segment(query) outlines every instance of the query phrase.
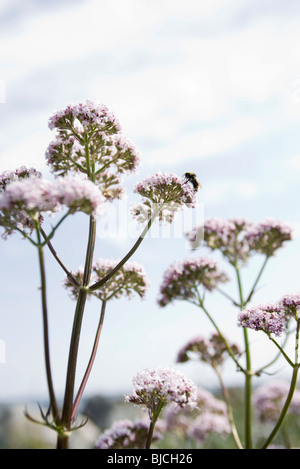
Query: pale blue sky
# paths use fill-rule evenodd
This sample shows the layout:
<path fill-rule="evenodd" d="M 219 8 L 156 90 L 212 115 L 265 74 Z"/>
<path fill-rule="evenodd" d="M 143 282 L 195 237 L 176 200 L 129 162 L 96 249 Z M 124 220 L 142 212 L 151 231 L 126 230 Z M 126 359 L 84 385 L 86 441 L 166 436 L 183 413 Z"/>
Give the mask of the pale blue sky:
<path fill-rule="evenodd" d="M 157 171 L 172 171 L 180 175 L 187 170 L 196 172 L 203 186 L 198 201 L 206 217 L 244 216 L 255 221 L 271 217 L 283 219 L 295 226 L 295 240 L 279 252 L 268 268 L 256 301 L 268 301 L 298 290 L 299 237 L 300 111 L 300 4 L 295 0 L 211 0 L 188 0 L 181 2 L 176 0 L 54 1 L 7 0 L 0 3 L 0 81 L 5 83 L 5 102 L 0 104 L 0 171 L 24 165 L 34 165 L 50 177 L 44 162 L 44 152 L 53 135 L 47 127 L 48 116 L 69 104 L 88 99 L 104 103 L 114 111 L 121 123 L 125 135 L 136 143 L 141 152 L 142 164 L 138 172 L 125 180 L 129 202 L 137 200 L 131 191 L 134 184 L 147 175 Z M 196 333 L 207 333 L 213 329 L 204 317 L 191 306 L 181 303 L 160 310 L 156 302 L 163 271 L 175 260 L 191 256 L 183 237 L 160 239 L 151 237 L 145 241 L 133 259 L 144 265 L 152 285 L 147 300 L 117 301 L 109 305 L 97 362 L 86 393 L 126 391 L 131 388 L 131 377 L 144 366 L 173 366 L 178 349 Z M 43 356 L 37 256 L 32 247 L 15 236 L 8 241 L 0 243 L 1 265 L 0 338 L 6 343 L 6 364 L 0 364 L 0 399 L 37 397 L 47 395 Z M 63 274 L 48 255 L 49 302 L 51 331 L 51 349 L 56 389 L 62 392 L 73 305 L 61 285 Z M 88 221 L 84 215 L 69 220 L 54 240 L 54 245 L 67 264 L 74 269 L 83 262 Z M 209 296 L 210 306 L 221 326 L 238 341 L 242 332 L 235 327 L 235 312 L 219 295 Z M 79 370 L 83 371 L 93 339 L 98 305 L 90 302 L 86 313 Z M 96 249 L 97 256 L 120 258 L 132 244 L 134 239 L 101 238 L 100 232 Z M 217 383 L 210 371 L 203 366 L 183 365 L 177 367 L 203 386 Z M 257 259 L 245 274 L 251 283 L 261 259 Z M 257 343 L 254 353 L 257 360 L 271 347 L 263 341 L 262 350 Z M 229 288 L 235 295 L 237 287 L 233 284 Z M 230 378 L 235 376 L 231 368 L 227 371 Z"/>

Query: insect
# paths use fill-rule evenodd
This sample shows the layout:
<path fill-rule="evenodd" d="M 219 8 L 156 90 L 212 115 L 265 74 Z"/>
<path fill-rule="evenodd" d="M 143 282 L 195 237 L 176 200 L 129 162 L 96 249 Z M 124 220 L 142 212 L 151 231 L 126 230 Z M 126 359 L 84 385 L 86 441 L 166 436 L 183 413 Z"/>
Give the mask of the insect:
<path fill-rule="evenodd" d="M 201 189 L 201 185 L 197 178 L 195 173 L 190 172 L 186 172 L 184 175 L 186 181 L 191 183 L 193 187 L 195 192 L 197 192 L 200 187 Z"/>

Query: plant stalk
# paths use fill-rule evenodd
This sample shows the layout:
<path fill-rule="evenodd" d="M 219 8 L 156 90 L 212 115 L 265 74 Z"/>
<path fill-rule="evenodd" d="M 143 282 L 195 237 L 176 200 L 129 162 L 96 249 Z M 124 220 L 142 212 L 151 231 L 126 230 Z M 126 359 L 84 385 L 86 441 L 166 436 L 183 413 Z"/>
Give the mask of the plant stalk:
<path fill-rule="evenodd" d="M 142 233 L 136 242 L 130 250 L 118 264 L 104 277 L 99 281 L 89 287 L 89 291 L 94 291 L 98 289 L 110 280 L 118 271 L 132 256 L 138 248 L 142 242 L 159 212 L 160 208 L 160 206 L 154 211 L 153 215 L 150 220 L 149 220 Z"/>
<path fill-rule="evenodd" d="M 162 401 L 158 404 L 157 409 L 154 409 L 151 413 L 150 420 L 150 424 L 149 428 L 146 442 L 145 449 L 150 449 L 152 441 L 154 429 L 158 418 L 161 411 L 163 407 L 164 403 Z"/>
<path fill-rule="evenodd" d="M 290 387 L 285 403 L 282 409 L 281 413 L 277 422 L 262 448 L 262 449 L 266 449 L 270 444 L 274 438 L 282 424 L 290 405 L 296 388 L 298 373 L 300 365 L 299 360 L 299 339 L 300 323 L 300 319 L 297 319 L 297 323 L 295 339 L 295 362 L 293 366 L 293 372 L 291 380 Z"/>
<path fill-rule="evenodd" d="M 104 320 L 106 305 L 106 299 L 102 303 L 100 318 L 98 325 L 94 343 L 91 355 L 89 360 L 88 365 L 83 378 L 74 402 L 72 411 L 71 420 L 73 421 L 76 415 L 78 407 L 86 385 L 91 372 L 96 355 L 102 329 Z"/>
<path fill-rule="evenodd" d="M 243 328 L 244 341 L 246 358 L 246 363 L 245 384 L 245 441 L 245 445 L 246 449 L 252 449 L 252 405 L 251 401 L 252 391 L 252 375 L 251 362 L 250 347 L 247 328 Z M 236 264 L 235 267 L 237 278 L 240 301 L 241 310 L 244 308 L 245 304 L 243 296 L 242 285 L 239 269 Z M 253 284 L 256 285 L 258 280 Z M 262 269 L 261 271 L 260 276 L 262 272 Z M 254 291 L 254 289 L 251 290 Z"/>
<path fill-rule="evenodd" d="M 218 377 L 221 387 L 223 395 L 226 405 L 227 409 L 227 413 L 230 426 L 233 438 L 238 449 L 243 449 L 243 446 L 241 442 L 235 425 L 234 418 L 230 402 L 230 399 L 228 391 L 223 381 L 221 374 L 215 366 L 214 369 Z"/>
<path fill-rule="evenodd" d="M 81 328 L 82 322 L 87 296 L 87 290 L 82 287 L 79 291 L 73 324 L 69 353 L 65 391 L 62 414 L 62 424 L 65 428 L 67 434 L 71 430 L 73 401 L 76 372 L 77 361 Z M 92 215 L 90 218 L 89 234 L 83 278 L 83 287 L 87 287 L 90 279 L 94 248 L 95 244 L 96 226 L 96 221 Z M 66 449 L 68 446 L 68 436 L 58 436 L 57 449 Z"/>
<path fill-rule="evenodd" d="M 50 357 L 49 337 L 48 314 L 47 308 L 46 285 L 46 281 L 45 268 L 43 248 L 41 244 L 40 234 L 38 226 L 36 229 L 38 241 L 38 253 L 40 273 L 41 283 L 41 297 L 42 303 L 43 325 L 44 347 L 45 362 L 47 379 L 50 401 L 51 409 L 54 421 L 57 423 L 59 422 L 59 414 L 56 400 L 54 390 L 53 382 L 52 377 Z"/>

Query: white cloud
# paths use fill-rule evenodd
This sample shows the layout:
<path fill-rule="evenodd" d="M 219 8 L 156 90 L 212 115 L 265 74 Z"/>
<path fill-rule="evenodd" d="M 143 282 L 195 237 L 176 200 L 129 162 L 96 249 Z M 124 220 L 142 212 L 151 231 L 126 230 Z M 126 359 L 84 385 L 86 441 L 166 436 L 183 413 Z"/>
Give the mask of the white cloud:
<path fill-rule="evenodd" d="M 0 171 L 11 170 L 24 165 L 28 167 L 34 167 L 37 169 L 41 170 L 45 164 L 45 151 L 50 141 L 49 138 L 49 132 L 45 131 L 46 132 L 34 133 L 30 134 L 27 138 L 13 142 L 10 147 L 2 152 L 0 163 Z"/>
<path fill-rule="evenodd" d="M 238 200 L 245 199 L 251 199 L 259 196 L 260 192 L 258 185 L 251 181 L 245 180 L 241 180 L 231 179 L 227 177 L 223 180 L 218 179 L 211 182 L 206 182 L 205 187 L 203 187 L 204 200 L 208 202 L 211 205 L 222 202 L 223 203 L 237 198 Z"/>
<path fill-rule="evenodd" d="M 285 161 L 285 166 L 296 170 L 300 170 L 300 155 L 297 155 L 297 156 L 290 158 Z"/>
<path fill-rule="evenodd" d="M 149 156 L 149 161 L 152 164 L 157 164 L 161 162 L 166 163 L 173 163 L 181 161 L 185 159 L 198 159 L 212 155 L 224 153 L 250 138 L 260 135 L 262 131 L 262 127 L 261 122 L 257 119 L 241 118 L 228 124 L 220 125 L 205 129 L 200 128 L 198 132 L 186 133 L 180 137 L 174 138 L 173 143 L 150 153 Z"/>

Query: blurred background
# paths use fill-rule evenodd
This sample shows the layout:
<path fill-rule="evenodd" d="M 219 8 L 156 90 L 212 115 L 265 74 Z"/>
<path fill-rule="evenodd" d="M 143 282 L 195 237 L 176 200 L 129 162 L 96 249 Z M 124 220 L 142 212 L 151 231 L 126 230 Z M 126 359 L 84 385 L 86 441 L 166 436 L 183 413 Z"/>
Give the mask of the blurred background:
<path fill-rule="evenodd" d="M 202 387 L 213 388 L 218 384 L 214 375 L 205 365 L 191 363 L 178 365 L 174 362 L 178 351 L 195 334 L 206 335 L 214 330 L 201 312 L 191 305 L 177 302 L 163 309 L 158 307 L 157 300 L 163 273 L 173 261 L 208 254 L 203 248 L 191 253 L 183 233 L 202 217 L 245 217 L 256 222 L 270 217 L 289 222 L 294 228 L 294 240 L 286 245 L 269 264 L 253 302 L 275 301 L 283 294 L 299 291 L 299 263 L 300 89 L 300 3 L 296 0 L 185 0 L 117 0 L 110 2 L 91 0 L 2 0 L 0 7 L 0 170 L 14 169 L 22 165 L 37 167 L 47 179 L 51 177 L 43 155 L 54 135 L 47 127 L 48 118 L 56 111 L 87 99 L 106 104 L 120 120 L 124 135 L 137 145 L 141 153 L 142 163 L 137 173 L 123 179 L 128 194 L 125 201 L 112 207 L 125 224 L 130 220 L 129 204 L 139 200 L 132 190 L 139 180 L 158 171 L 170 171 L 181 175 L 186 171 L 195 171 L 203 187 L 198 196 L 198 205 L 193 213 L 179 216 L 175 231 L 163 236 L 156 230 L 145 239 L 133 259 L 144 266 L 151 284 L 146 300 L 114 300 L 108 306 L 98 355 L 85 395 L 114 396 L 131 391 L 131 378 L 144 367 L 172 366 L 181 371 Z M 26 403 L 47 398 L 44 364 L 37 255 L 32 246 L 15 236 L 0 243 L 1 268 L 0 321 L 1 356 L 0 371 L 0 402 Z M 74 303 L 62 287 L 63 273 L 47 252 L 47 271 L 50 323 L 51 355 L 55 387 L 59 396 L 63 394 Z M 83 264 L 88 230 L 88 217 L 77 215 L 67 220 L 53 240 L 54 247 L 71 270 Z M 132 245 L 138 233 L 121 228 L 121 233 L 110 232 L 100 219 L 95 257 L 121 259 Z M 218 293 L 207 296 L 207 306 L 227 338 L 241 343 L 242 332 L 236 325 L 237 310 Z M 78 366 L 79 377 L 83 373 L 90 353 L 99 313 L 99 303 L 90 300 L 85 314 Z M 254 367 L 265 363 L 276 352 L 264 336 L 258 333 L 251 335 Z M 263 258 L 254 258 L 243 273 L 245 290 L 250 290 Z M 244 381 L 229 363 L 225 371 L 227 383 L 236 386 Z M 291 371 L 279 363 L 274 370 L 289 377 Z M 236 297 L 237 289 L 234 279 L 225 290 Z M 229 274 L 234 275 L 218 256 L 212 255 Z"/>

